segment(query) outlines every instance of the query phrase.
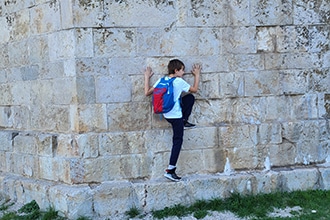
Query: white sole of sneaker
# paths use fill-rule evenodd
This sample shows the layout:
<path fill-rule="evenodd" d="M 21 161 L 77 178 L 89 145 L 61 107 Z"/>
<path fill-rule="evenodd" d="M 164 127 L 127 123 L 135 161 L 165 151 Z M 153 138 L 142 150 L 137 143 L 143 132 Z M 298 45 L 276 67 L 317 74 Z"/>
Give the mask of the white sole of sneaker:
<path fill-rule="evenodd" d="M 176 179 L 172 178 L 172 176 L 168 174 L 165 173 L 164 176 L 165 177 L 170 180 L 175 182 L 179 182 L 180 180 L 181 179 Z"/>

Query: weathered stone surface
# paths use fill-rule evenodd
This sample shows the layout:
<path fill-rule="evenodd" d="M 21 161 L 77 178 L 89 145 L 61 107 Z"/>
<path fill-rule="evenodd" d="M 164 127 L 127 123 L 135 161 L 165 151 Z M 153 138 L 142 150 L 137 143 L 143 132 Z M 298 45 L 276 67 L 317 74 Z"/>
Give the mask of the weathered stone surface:
<path fill-rule="evenodd" d="M 84 185 L 78 186 L 56 185 L 50 188 L 48 193 L 49 195 L 49 200 L 51 201 L 51 205 L 57 210 L 62 210 L 63 214 L 67 216 L 71 219 L 75 219 L 81 216 L 90 217 L 93 212 L 93 195 L 91 190 L 89 186 Z"/>
<path fill-rule="evenodd" d="M 116 181 L 111 182 L 106 182 L 101 185 L 96 187 L 93 191 L 93 210 L 101 216 L 108 216 L 115 215 L 122 212 L 124 210 L 128 210 L 134 207 L 137 207 L 136 196 L 134 196 L 132 184 L 133 183 L 121 181 L 121 182 Z M 111 208 L 109 208 L 109 204 L 111 204 Z"/>
<path fill-rule="evenodd" d="M 150 210 L 180 203 L 188 204 L 199 199 L 209 199 L 217 196 L 224 197 L 235 191 L 242 193 L 256 193 L 313 188 L 329 189 L 327 167 L 306 169 L 311 166 L 329 163 L 329 132 L 330 105 L 329 76 L 330 58 L 329 1 L 284 0 L 218 1 L 188 0 L 147 1 L 61 0 L 0 1 L 0 189 L 21 202 L 28 202 L 34 198 L 45 207 L 56 200 L 55 208 L 71 218 L 81 215 L 103 217 L 126 211 L 133 207 Z M 197 124 L 197 128 L 185 131 L 177 172 L 185 178 L 180 184 L 173 184 L 162 180 L 164 170 L 167 166 L 172 145 L 172 128 L 166 120 L 152 113 L 151 97 L 144 96 L 144 71 L 147 65 L 152 67 L 154 74 L 150 80 L 152 85 L 167 72 L 168 60 L 179 57 L 185 64 L 185 80 L 192 85 L 195 77 L 190 73 L 195 62 L 202 65 L 199 87 L 190 121 Z M 304 166 L 305 169 L 282 171 L 293 166 Z M 107 203 L 114 203 L 115 210 L 107 210 Z M 246 174 L 238 170 L 252 170 Z M 164 186 L 171 190 L 164 192 Z"/>

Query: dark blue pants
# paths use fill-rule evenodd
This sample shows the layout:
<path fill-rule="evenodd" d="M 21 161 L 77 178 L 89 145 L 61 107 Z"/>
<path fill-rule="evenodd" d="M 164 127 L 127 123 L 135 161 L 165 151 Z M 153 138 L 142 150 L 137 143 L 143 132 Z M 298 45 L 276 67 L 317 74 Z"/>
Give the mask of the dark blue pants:
<path fill-rule="evenodd" d="M 188 119 L 192 111 L 192 107 L 193 107 L 195 101 L 195 97 L 191 94 L 187 94 L 181 98 L 181 102 L 182 112 L 183 117 L 182 118 L 174 119 L 166 119 L 171 125 L 173 130 L 172 147 L 169 164 L 175 166 L 176 166 L 177 161 L 180 153 L 183 141 L 184 129 L 184 120 L 188 121 Z"/>

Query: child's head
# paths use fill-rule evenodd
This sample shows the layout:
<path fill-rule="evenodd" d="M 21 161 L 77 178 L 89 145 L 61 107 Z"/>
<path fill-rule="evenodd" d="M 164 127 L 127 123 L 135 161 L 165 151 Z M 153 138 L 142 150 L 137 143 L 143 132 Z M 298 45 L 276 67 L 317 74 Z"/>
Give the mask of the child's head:
<path fill-rule="evenodd" d="M 175 70 L 179 70 L 178 71 L 182 69 L 184 70 L 185 67 L 183 62 L 177 59 L 172 59 L 174 60 L 170 60 L 170 62 L 168 64 L 168 72 L 169 76 L 171 74 L 175 74 Z"/>

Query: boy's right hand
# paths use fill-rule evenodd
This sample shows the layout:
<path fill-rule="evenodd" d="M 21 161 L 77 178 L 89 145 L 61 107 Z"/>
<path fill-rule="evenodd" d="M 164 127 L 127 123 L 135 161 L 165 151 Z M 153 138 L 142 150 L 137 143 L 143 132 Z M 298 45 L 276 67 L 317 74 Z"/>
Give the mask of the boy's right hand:
<path fill-rule="evenodd" d="M 144 75 L 145 73 L 145 78 L 149 78 L 147 79 L 151 78 L 154 73 L 152 71 L 151 67 L 148 66 L 146 69 Z"/>
<path fill-rule="evenodd" d="M 195 64 L 193 65 L 192 74 L 195 76 L 200 75 L 201 69 L 201 65 L 199 64 Z"/>

